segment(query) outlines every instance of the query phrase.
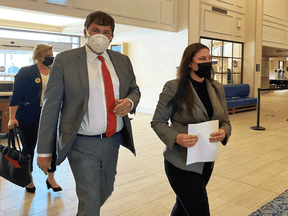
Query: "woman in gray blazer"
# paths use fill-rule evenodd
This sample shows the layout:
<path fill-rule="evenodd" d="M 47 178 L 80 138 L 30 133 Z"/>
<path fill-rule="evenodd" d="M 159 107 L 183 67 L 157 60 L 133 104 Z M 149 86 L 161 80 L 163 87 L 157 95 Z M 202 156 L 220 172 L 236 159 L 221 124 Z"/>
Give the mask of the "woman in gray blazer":
<path fill-rule="evenodd" d="M 212 172 L 214 162 L 199 162 L 186 165 L 187 152 L 187 148 L 197 145 L 198 135 L 188 135 L 188 124 L 193 124 L 213 120 L 219 120 L 219 130 L 210 134 L 210 142 L 216 142 L 220 141 L 225 146 L 231 133 L 231 127 L 227 109 L 224 90 L 222 85 L 213 79 L 214 75 L 213 73 L 210 53 L 208 47 L 199 43 L 195 43 L 190 45 L 185 49 L 177 75 L 177 79 L 168 81 L 165 85 L 159 99 L 151 124 L 153 129 L 166 146 L 164 154 L 165 171 L 171 186 L 176 194 L 176 201 L 171 214 L 172 216 L 197 215 L 205 216 L 210 215 L 206 187 Z"/>

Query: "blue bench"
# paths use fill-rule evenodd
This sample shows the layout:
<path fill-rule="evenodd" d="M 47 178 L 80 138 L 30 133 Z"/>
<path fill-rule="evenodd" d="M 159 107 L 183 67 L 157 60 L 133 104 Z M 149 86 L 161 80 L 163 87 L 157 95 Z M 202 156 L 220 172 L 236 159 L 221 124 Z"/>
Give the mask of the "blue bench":
<path fill-rule="evenodd" d="M 255 110 L 257 107 L 257 98 L 252 97 L 248 97 L 248 96 L 250 92 L 250 86 L 247 84 L 232 84 L 230 85 L 223 85 L 225 91 L 225 95 L 228 111 L 229 114 L 235 114 L 236 112 L 240 112 L 250 110 Z"/>

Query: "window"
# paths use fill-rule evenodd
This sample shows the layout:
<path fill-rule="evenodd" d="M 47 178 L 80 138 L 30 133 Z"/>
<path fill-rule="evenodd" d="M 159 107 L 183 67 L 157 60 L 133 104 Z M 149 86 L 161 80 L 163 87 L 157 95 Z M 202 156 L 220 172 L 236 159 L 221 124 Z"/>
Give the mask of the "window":
<path fill-rule="evenodd" d="M 122 52 L 122 48 L 121 45 L 111 45 L 111 50 L 121 53 Z"/>
<path fill-rule="evenodd" d="M 214 79 L 223 84 L 241 84 L 243 75 L 243 43 L 233 42 L 220 40 L 216 39 L 202 38 L 201 37 L 200 42 L 208 47 L 210 51 L 211 55 L 213 68 L 215 73 Z"/>
<path fill-rule="evenodd" d="M 46 0 L 47 3 L 55 4 L 60 5 L 66 5 L 67 1 L 68 0 Z"/>
<path fill-rule="evenodd" d="M 49 44 L 53 44 L 54 56 L 56 56 L 59 52 L 73 48 L 72 49 L 80 47 L 80 36 L 64 35 L 51 33 L 30 31 L 19 30 L 11 29 L 0 29 L 0 81 L 13 81 L 15 76 L 18 72 L 21 67 L 30 65 L 34 64 L 32 60 L 32 52 L 34 45 L 40 42 L 44 42 Z M 7 38 L 12 41 L 15 39 L 17 41 L 15 45 L 20 44 L 19 46 L 10 46 L 5 45 L 5 41 L 7 41 Z"/>

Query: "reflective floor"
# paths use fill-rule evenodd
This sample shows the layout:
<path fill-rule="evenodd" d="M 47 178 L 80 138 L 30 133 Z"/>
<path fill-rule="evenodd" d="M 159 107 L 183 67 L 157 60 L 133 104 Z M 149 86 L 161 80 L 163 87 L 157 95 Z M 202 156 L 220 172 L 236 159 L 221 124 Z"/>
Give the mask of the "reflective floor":
<path fill-rule="evenodd" d="M 219 145 L 218 156 L 213 174 L 207 188 L 209 199 L 211 216 L 243 216 L 248 215 L 284 191 L 288 188 L 288 147 L 287 143 L 288 127 L 288 113 L 287 109 L 288 99 L 288 90 L 265 93 L 261 97 L 261 106 L 260 125 L 266 128 L 265 132 L 252 130 L 249 128 L 256 125 L 256 111 L 252 111 L 230 115 L 233 129 L 231 137 L 226 147 Z M 163 158 L 162 154 L 164 145 L 158 138 L 150 127 L 151 115 L 137 113 L 132 122 L 133 126 L 137 156 L 136 158 L 128 150 L 121 148 L 119 158 L 118 171 L 115 184 L 115 191 L 101 209 L 101 216 L 169 216 L 175 197 L 166 178 L 163 168 Z M 22 188 L 15 186 L 0 177 L 0 216 L 50 215 L 55 216 L 61 215 L 66 216 L 75 215 L 77 211 L 77 199 L 75 191 L 75 184 L 67 160 L 56 169 L 55 178 L 64 191 L 56 193 L 46 188 L 46 177 L 35 164 L 33 175 L 35 184 L 37 189 L 35 194 L 28 193 Z"/>

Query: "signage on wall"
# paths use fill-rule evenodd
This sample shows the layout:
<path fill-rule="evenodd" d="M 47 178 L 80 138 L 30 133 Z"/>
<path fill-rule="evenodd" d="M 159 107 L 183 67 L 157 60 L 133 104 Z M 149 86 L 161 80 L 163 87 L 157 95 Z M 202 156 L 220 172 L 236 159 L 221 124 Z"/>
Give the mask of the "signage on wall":
<path fill-rule="evenodd" d="M 260 70 L 260 64 L 256 64 L 256 72 L 259 72 Z"/>
<path fill-rule="evenodd" d="M 212 6 L 212 11 L 219 12 L 220 13 L 227 14 L 227 10 L 226 10 Z"/>
<path fill-rule="evenodd" d="M 279 52 L 283 53 L 284 52 L 288 52 L 288 49 L 277 49 L 276 52 L 278 53 Z"/>

